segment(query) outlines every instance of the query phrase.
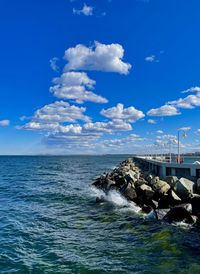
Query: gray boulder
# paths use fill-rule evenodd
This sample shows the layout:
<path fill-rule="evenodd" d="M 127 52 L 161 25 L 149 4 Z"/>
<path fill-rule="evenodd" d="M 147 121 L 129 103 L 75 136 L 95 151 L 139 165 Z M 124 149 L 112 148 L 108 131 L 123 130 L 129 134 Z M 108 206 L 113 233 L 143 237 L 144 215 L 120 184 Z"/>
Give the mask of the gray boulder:
<path fill-rule="evenodd" d="M 137 195 L 134 187 L 129 183 L 123 194 L 124 194 L 124 196 L 128 199 L 132 201 L 137 198 Z"/>
<path fill-rule="evenodd" d="M 149 200 L 153 198 L 154 194 L 154 192 L 151 187 L 145 184 L 140 185 L 137 189 L 138 193 L 139 193 L 145 197 L 145 199 Z"/>
<path fill-rule="evenodd" d="M 162 195 L 167 193 L 169 191 L 170 187 L 171 186 L 164 181 L 160 180 L 159 181 L 155 181 L 155 182 L 152 186 L 153 190 L 157 192 L 158 194 L 162 194 Z"/>
<path fill-rule="evenodd" d="M 178 177 L 174 176 L 168 176 L 164 178 L 164 182 L 165 180 L 173 189 L 175 185 L 178 180 Z"/>
<path fill-rule="evenodd" d="M 169 208 L 165 209 L 156 209 L 155 211 L 156 217 L 158 220 L 162 220 L 167 214 L 170 210 Z"/>
<path fill-rule="evenodd" d="M 200 195 L 196 194 L 193 194 L 191 199 L 192 209 L 193 214 L 194 214 L 200 217 Z"/>
<path fill-rule="evenodd" d="M 160 180 L 161 179 L 157 176 L 156 176 L 154 177 L 153 177 L 150 183 L 150 185 L 152 185 L 153 187 L 153 185 L 158 183 Z"/>
<path fill-rule="evenodd" d="M 183 178 L 179 179 L 176 183 L 174 188 L 175 190 L 175 191 L 179 197 L 185 200 L 186 200 L 191 197 L 191 194 L 193 194 L 195 185 L 194 182 L 191 181 L 185 178 Z"/>
<path fill-rule="evenodd" d="M 190 224 L 193 224 L 195 221 L 192 216 L 190 212 L 188 211 L 186 206 L 184 205 L 182 206 L 178 206 L 170 209 L 170 211 L 164 216 L 163 220 L 164 220 L 171 223 L 172 222 L 179 222 L 183 221 Z"/>
<path fill-rule="evenodd" d="M 135 182 L 139 179 L 136 177 L 138 177 L 136 172 L 135 172 L 131 170 L 130 170 L 124 174 L 125 177 L 128 183 L 131 179 L 133 182 Z"/>
<path fill-rule="evenodd" d="M 148 183 L 152 183 L 151 182 L 154 177 L 152 174 L 148 174 L 145 179 L 146 179 Z"/>

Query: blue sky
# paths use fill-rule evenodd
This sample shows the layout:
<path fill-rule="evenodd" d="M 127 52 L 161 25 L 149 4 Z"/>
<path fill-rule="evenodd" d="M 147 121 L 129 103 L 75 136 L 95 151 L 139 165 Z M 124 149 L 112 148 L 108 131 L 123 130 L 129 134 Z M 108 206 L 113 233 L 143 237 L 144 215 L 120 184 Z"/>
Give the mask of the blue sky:
<path fill-rule="evenodd" d="M 200 2 L 196 0 L 170 0 L 166 1 L 158 0 L 72 0 L 46 0 L 42 1 L 36 0 L 2 0 L 0 6 L 0 29 L 1 33 L 0 54 L 1 63 L 0 76 L 0 154 L 35 154 L 42 153 L 62 154 L 85 153 L 126 153 L 160 151 L 167 151 L 171 141 L 176 152 L 176 135 L 179 128 L 187 128 L 187 138 L 182 140 L 182 151 L 199 151 L 200 118 Z"/>

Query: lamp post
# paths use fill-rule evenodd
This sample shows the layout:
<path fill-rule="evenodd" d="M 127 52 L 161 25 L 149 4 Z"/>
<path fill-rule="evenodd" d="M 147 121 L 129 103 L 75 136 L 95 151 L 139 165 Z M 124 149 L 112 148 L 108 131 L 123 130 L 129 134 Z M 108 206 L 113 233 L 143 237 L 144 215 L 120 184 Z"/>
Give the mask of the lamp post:
<path fill-rule="evenodd" d="M 181 131 L 182 133 L 181 137 L 184 138 L 188 137 L 187 136 L 186 131 L 187 131 L 191 128 L 181 128 L 179 129 L 178 130 L 178 156 L 177 161 L 180 165 L 180 135 Z"/>

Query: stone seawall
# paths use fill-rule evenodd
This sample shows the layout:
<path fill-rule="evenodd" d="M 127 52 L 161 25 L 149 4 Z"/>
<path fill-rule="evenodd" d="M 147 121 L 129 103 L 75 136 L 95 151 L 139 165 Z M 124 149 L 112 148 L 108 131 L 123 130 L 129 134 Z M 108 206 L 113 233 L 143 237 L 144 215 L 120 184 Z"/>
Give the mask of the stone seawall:
<path fill-rule="evenodd" d="M 179 178 L 175 176 L 170 176 L 160 179 L 159 177 L 152 174 L 148 171 L 148 167 L 143 163 L 130 158 L 122 163 L 116 168 L 110 172 L 99 177 L 95 181 L 92 185 L 97 188 L 102 190 L 107 195 L 110 191 L 114 190 L 118 192 L 128 200 L 134 203 L 141 208 L 141 212 L 147 213 L 151 212 L 155 219 L 162 220 L 170 223 L 183 221 L 190 224 L 199 224 L 200 216 L 200 180 L 194 182 L 185 178 Z M 97 202 L 103 202 L 103 197 L 97 197 Z"/>

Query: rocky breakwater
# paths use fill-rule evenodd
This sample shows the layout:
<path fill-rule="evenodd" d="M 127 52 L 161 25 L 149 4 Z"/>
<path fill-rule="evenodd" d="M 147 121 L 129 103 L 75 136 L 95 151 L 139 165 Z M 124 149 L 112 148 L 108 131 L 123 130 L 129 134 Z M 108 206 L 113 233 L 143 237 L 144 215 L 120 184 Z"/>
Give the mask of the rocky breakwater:
<path fill-rule="evenodd" d="M 200 179 L 196 182 L 194 182 L 185 178 L 180 178 L 173 176 L 169 176 L 165 178 L 161 179 L 159 177 L 149 173 L 148 168 L 145 164 L 134 162 L 131 158 L 119 164 L 121 165 L 110 172 L 101 176 L 94 181 L 93 186 L 103 191 L 107 195 L 114 190 L 118 192 L 128 200 L 133 202 L 141 208 L 141 212 L 147 213 L 153 218 L 171 223 L 172 222 L 179 222 L 183 221 L 190 224 L 200 224 Z M 97 202 L 101 202 L 105 199 L 102 197 L 97 197 Z"/>

